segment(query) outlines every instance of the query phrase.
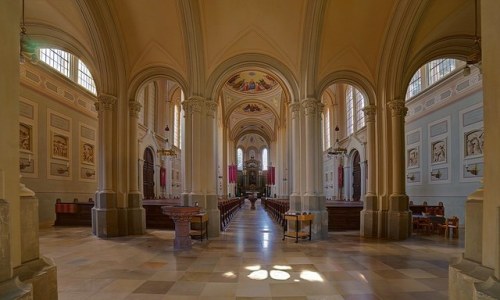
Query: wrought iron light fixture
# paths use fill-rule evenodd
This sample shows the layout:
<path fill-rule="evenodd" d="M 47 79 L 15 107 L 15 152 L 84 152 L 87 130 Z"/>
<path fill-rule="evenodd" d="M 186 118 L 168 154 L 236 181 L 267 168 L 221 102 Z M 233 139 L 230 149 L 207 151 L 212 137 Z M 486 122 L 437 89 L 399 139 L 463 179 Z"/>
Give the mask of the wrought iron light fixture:
<path fill-rule="evenodd" d="M 336 141 L 332 150 L 328 152 L 328 155 L 339 156 L 346 154 L 347 150 L 347 149 L 340 146 L 339 141 L 338 135 L 339 133 L 339 129 L 338 124 L 335 128 Z"/>
<path fill-rule="evenodd" d="M 36 63 L 38 59 L 37 56 L 35 47 L 28 35 L 27 32 L 25 24 L 25 0 L 22 0 L 22 17 L 20 27 L 20 44 L 19 57 L 19 61 L 21 64 L 25 62 L 25 54 L 28 54 L 30 56 L 32 63 Z"/>
<path fill-rule="evenodd" d="M 172 157 L 176 157 L 177 155 L 175 149 L 171 148 L 169 145 L 169 140 L 167 137 L 165 148 L 159 149 L 158 148 L 157 153 L 162 157 L 170 156 Z M 167 133 L 168 136 L 169 129 L 168 125 L 166 125 L 165 130 Z"/>

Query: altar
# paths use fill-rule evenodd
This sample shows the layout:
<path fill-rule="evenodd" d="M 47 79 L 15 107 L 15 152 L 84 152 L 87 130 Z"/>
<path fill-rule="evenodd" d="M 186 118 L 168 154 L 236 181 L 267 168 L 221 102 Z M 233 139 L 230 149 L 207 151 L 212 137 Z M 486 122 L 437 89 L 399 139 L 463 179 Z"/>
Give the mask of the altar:
<path fill-rule="evenodd" d="M 243 170 L 238 171 L 238 189 L 237 194 L 242 195 L 250 199 L 250 195 L 253 195 L 253 197 L 257 198 L 265 194 L 266 188 L 266 181 L 267 171 L 262 170 L 262 166 L 260 161 L 253 158 L 252 156 L 250 159 L 244 162 Z"/>

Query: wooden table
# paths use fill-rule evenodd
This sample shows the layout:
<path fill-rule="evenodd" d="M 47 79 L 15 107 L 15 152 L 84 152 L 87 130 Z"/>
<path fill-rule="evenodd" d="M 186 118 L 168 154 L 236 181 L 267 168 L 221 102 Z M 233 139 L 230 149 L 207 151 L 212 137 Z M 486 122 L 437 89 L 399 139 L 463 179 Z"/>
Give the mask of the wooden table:
<path fill-rule="evenodd" d="M 285 214 L 284 232 L 283 239 L 284 241 L 286 237 L 295 238 L 295 242 L 298 243 L 298 238 L 309 238 L 311 241 L 312 227 L 312 222 L 315 216 L 311 214 Z M 287 234 L 288 230 L 288 221 L 295 222 L 295 233 L 293 235 Z M 304 222 L 309 222 L 309 232 L 305 232 L 301 231 L 302 223 Z"/>

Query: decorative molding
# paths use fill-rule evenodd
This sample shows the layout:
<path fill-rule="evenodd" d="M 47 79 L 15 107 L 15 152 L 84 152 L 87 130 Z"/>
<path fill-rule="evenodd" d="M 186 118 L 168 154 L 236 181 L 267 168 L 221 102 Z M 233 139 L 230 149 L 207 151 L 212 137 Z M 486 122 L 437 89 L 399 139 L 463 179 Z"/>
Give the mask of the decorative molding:
<path fill-rule="evenodd" d="M 472 73 L 464 78 L 463 71 L 458 70 L 446 79 L 429 88 L 420 94 L 407 101 L 407 106 L 409 109 L 406 119 L 406 123 L 411 122 L 454 102 L 462 99 L 468 95 L 478 91 L 482 88 L 482 76 L 478 68 L 473 68 Z"/>
<path fill-rule="evenodd" d="M 141 112 L 142 104 L 139 102 L 134 100 L 130 100 L 129 103 L 129 116 L 137 118 L 139 118 L 139 113 Z"/>
<path fill-rule="evenodd" d="M 206 115 L 213 118 L 215 117 L 215 113 L 217 109 L 218 105 L 217 102 L 212 101 L 210 100 L 206 100 L 205 103 L 206 111 Z"/>
<path fill-rule="evenodd" d="M 99 111 L 110 110 L 111 112 L 114 108 L 115 103 L 116 104 L 117 99 L 115 96 L 106 94 L 102 94 L 98 96 L 98 101 L 94 103 L 96 110 Z"/>
<path fill-rule="evenodd" d="M 302 100 L 301 103 L 305 110 L 305 115 L 315 114 L 315 113 L 318 108 L 318 101 L 315 99 L 311 98 L 307 98 L 307 99 Z"/>
<path fill-rule="evenodd" d="M 406 104 L 404 100 L 399 99 L 395 99 L 391 101 L 390 101 L 387 103 L 389 108 L 391 109 L 392 116 L 395 117 L 403 117 L 407 115 L 408 109 L 405 105 Z"/>
<path fill-rule="evenodd" d="M 365 117 L 365 121 L 368 123 L 369 122 L 375 122 L 376 110 L 376 106 L 374 105 L 370 105 L 366 106 L 362 109 L 364 113 Z"/>
<path fill-rule="evenodd" d="M 68 79 L 64 78 L 56 73 L 31 63 L 29 63 L 20 65 L 20 80 L 22 86 L 43 94 L 60 103 L 73 109 L 92 117 L 97 117 L 97 113 L 94 109 L 93 103 L 94 103 L 97 97 L 85 90 Z"/>

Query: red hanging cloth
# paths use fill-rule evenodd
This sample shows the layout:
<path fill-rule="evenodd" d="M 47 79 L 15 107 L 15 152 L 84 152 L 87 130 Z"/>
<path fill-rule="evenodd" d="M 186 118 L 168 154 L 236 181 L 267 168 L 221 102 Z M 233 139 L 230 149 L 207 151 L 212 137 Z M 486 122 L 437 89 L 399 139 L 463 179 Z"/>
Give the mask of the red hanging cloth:
<path fill-rule="evenodd" d="M 342 165 L 339 165 L 338 168 L 338 187 L 341 188 L 343 187 L 344 179 L 344 169 Z"/>

